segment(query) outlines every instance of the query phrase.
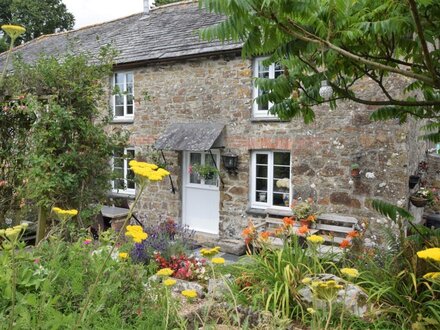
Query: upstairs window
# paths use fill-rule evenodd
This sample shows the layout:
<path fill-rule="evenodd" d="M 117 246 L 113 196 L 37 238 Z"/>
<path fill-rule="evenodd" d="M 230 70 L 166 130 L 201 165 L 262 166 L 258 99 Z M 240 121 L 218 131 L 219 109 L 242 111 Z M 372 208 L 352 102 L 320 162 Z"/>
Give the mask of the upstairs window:
<path fill-rule="evenodd" d="M 263 61 L 267 58 L 258 58 L 254 60 L 254 78 L 258 78 L 275 79 L 283 73 L 283 69 L 279 64 L 273 63 L 268 66 L 263 65 Z M 253 92 L 253 100 L 254 98 L 253 107 L 253 117 L 258 118 L 274 118 L 276 117 L 268 112 L 273 105 L 270 101 L 264 104 L 258 104 L 255 99 L 264 93 L 261 89 L 254 85 Z"/>
<path fill-rule="evenodd" d="M 251 206 L 257 208 L 280 207 L 289 207 L 291 198 L 291 181 L 290 152 L 282 151 L 256 151 L 252 153 L 251 197 Z"/>
<path fill-rule="evenodd" d="M 113 116 L 115 120 L 133 120 L 134 116 L 134 76 L 132 72 L 118 72 L 113 75 L 113 87 L 114 91 L 113 100 Z"/>
<path fill-rule="evenodd" d="M 112 189 L 114 193 L 119 193 L 133 195 L 135 194 L 135 179 L 134 174 L 129 167 L 129 162 L 135 158 L 135 152 L 134 148 L 119 148 L 114 151 L 111 163 L 112 167 L 113 178 L 112 185 Z"/>

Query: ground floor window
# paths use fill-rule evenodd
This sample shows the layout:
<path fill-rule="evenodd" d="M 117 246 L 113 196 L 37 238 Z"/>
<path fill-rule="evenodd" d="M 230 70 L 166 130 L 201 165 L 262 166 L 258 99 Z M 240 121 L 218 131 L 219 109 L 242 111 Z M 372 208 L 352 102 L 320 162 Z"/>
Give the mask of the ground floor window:
<path fill-rule="evenodd" d="M 134 148 L 119 148 L 114 151 L 112 159 L 112 170 L 113 174 L 112 187 L 113 192 L 118 193 L 135 194 L 135 188 L 134 173 L 130 170 L 129 165 L 130 160 L 133 160 L 135 156 L 135 152 Z"/>
<path fill-rule="evenodd" d="M 251 186 L 251 206 L 259 208 L 276 207 L 289 207 L 291 196 L 291 183 L 290 152 L 282 151 L 252 151 Z"/>

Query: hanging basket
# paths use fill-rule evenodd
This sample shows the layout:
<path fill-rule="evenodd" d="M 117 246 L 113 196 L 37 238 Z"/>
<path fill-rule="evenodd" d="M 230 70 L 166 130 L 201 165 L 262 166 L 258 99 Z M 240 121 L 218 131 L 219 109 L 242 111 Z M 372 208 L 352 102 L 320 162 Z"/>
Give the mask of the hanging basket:
<path fill-rule="evenodd" d="M 410 196 L 410 201 L 414 206 L 419 207 L 423 207 L 427 205 L 428 201 L 426 198 L 415 196 Z"/>

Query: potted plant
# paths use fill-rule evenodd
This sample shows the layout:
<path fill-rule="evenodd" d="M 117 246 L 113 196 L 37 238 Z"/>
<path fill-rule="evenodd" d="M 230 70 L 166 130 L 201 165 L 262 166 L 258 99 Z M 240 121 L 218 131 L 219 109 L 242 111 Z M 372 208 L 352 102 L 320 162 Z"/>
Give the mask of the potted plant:
<path fill-rule="evenodd" d="M 410 200 L 413 205 L 417 207 L 423 207 L 432 202 L 433 198 L 433 194 L 432 193 L 429 189 L 425 188 L 422 188 L 410 196 Z"/>
<path fill-rule="evenodd" d="M 210 180 L 214 178 L 214 176 L 219 174 L 219 170 L 215 167 L 211 165 L 207 164 L 204 165 L 200 164 L 193 164 L 192 166 L 192 170 L 193 172 L 198 174 L 198 175 L 206 180 Z"/>
<path fill-rule="evenodd" d="M 355 163 L 354 163 L 352 164 L 351 165 L 351 176 L 354 177 L 359 177 L 360 175 L 360 169 L 359 164 Z"/>
<path fill-rule="evenodd" d="M 301 226 L 312 227 L 316 220 L 318 215 L 318 211 L 316 206 L 311 198 L 309 198 L 305 201 L 297 200 L 295 199 L 292 204 L 292 211 L 297 221 L 300 221 Z"/>

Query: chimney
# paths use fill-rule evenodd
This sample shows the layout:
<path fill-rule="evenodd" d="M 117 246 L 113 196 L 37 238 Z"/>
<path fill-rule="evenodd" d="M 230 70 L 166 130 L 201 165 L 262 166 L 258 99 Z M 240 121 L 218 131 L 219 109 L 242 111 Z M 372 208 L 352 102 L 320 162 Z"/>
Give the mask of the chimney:
<path fill-rule="evenodd" d="M 150 9 L 154 8 L 155 6 L 155 0 L 143 0 L 144 8 L 144 14 L 147 15 L 149 14 Z"/>

